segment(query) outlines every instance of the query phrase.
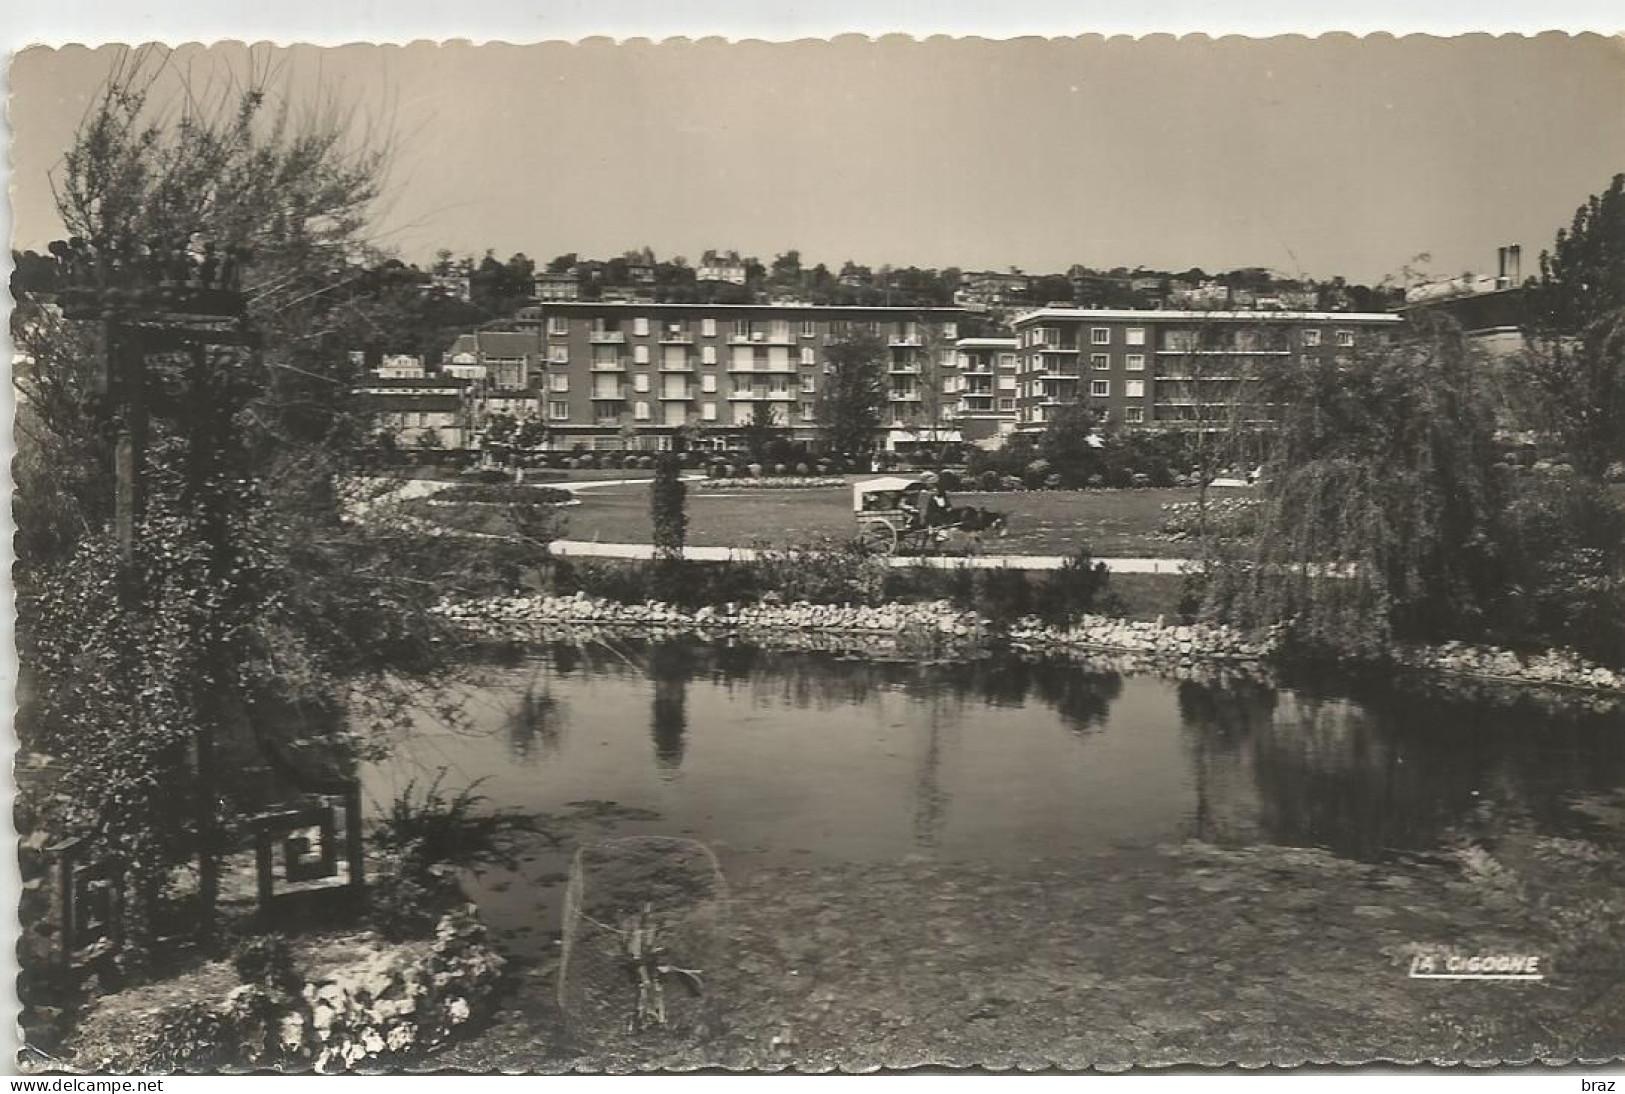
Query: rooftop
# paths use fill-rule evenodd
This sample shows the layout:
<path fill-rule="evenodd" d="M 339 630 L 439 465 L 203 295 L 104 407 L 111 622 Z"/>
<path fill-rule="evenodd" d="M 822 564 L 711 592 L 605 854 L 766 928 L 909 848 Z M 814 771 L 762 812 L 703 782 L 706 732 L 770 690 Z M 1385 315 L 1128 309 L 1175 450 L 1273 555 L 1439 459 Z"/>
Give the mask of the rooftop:
<path fill-rule="evenodd" d="M 1331 322 L 1396 323 L 1402 321 L 1402 316 L 1387 312 L 1318 312 L 1275 310 L 1241 310 L 1237 311 L 1152 309 L 1090 309 L 1045 307 L 1021 314 L 1013 320 L 1018 324 L 1047 319 L 1188 321 L 1239 322 Z"/>

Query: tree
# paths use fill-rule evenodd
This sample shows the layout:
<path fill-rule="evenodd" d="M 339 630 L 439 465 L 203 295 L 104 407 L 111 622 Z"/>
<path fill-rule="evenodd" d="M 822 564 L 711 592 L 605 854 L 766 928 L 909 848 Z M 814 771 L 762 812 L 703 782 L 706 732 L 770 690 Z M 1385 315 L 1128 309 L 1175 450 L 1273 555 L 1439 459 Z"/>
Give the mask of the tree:
<path fill-rule="evenodd" d="M 775 409 L 771 402 L 760 401 L 752 404 L 751 415 L 743 425 L 742 439 L 753 463 L 762 463 L 767 459 L 772 445 L 784 434 Z"/>
<path fill-rule="evenodd" d="M 1084 401 L 1076 401 L 1054 409 L 1038 439 L 1038 448 L 1041 458 L 1048 462 L 1050 470 L 1061 477 L 1062 482 L 1068 485 L 1079 485 L 1087 481 L 1100 465 L 1099 439 L 1096 433 L 1098 422 L 1094 412 Z"/>
<path fill-rule="evenodd" d="M 263 80 L 232 73 L 220 97 L 155 97 L 163 69 L 156 49 L 123 54 L 78 130 L 55 178 L 58 209 L 68 230 L 96 252 L 141 268 L 190 243 L 243 257 L 248 317 L 264 348 L 225 350 L 200 363 L 162 350 L 149 357 L 154 413 L 141 471 L 147 494 L 128 583 L 112 535 L 107 410 L 86 375 L 101 353 L 98 330 L 20 299 L 12 326 L 21 356 L 14 380 L 27 394 L 18 429 L 17 511 L 29 524 L 18 535 L 19 645 L 37 700 L 18 730 L 26 746 L 61 758 L 66 799 L 41 820 L 53 836 L 87 835 L 99 856 L 126 870 L 139 897 L 127 910 L 129 939 L 140 943 L 175 862 L 219 853 L 190 811 L 213 813 L 258 790 L 232 771 L 210 772 L 189 757 L 210 732 L 229 731 L 274 763 L 291 720 L 351 756 L 381 727 L 401 725 L 446 664 L 443 642 L 455 638 L 428 609 L 476 573 L 464 545 L 435 546 L 376 507 L 367 522 L 342 519 L 354 494 L 341 488 L 362 458 L 371 425 L 350 393 L 358 371 L 348 354 L 377 323 L 374 307 L 390 289 L 372 274 L 385 264 L 365 235 L 388 150 L 359 140 L 348 114 L 330 103 L 301 112 L 268 94 Z"/>
<path fill-rule="evenodd" d="M 1436 316 L 1415 318 L 1402 341 L 1342 357 L 1272 358 L 1259 376 L 1270 400 L 1282 408 L 1252 541 L 1209 547 L 1215 552 L 1207 611 L 1252 627 L 1288 623 L 1290 638 L 1305 652 L 1380 658 L 1398 641 L 1428 641 L 1481 634 L 1489 612 L 1506 588 L 1494 545 L 1502 497 L 1495 474 L 1494 410 L 1459 327 Z"/>
<path fill-rule="evenodd" d="M 866 453 L 873 448 L 887 401 L 889 347 L 878 335 L 859 329 L 830 344 L 825 349 L 826 375 L 819 393 L 817 419 L 827 447 L 834 452 L 847 455 Z"/>
<path fill-rule="evenodd" d="M 1574 468 L 1589 479 L 1600 482 L 1613 462 L 1625 459 L 1625 174 L 1619 174 L 1602 194 L 1593 196 L 1576 211 L 1570 228 L 1558 232 L 1553 248 L 1540 256 L 1540 275 L 1527 286 L 1532 330 L 1524 374 L 1549 427 L 1560 439 Z"/>

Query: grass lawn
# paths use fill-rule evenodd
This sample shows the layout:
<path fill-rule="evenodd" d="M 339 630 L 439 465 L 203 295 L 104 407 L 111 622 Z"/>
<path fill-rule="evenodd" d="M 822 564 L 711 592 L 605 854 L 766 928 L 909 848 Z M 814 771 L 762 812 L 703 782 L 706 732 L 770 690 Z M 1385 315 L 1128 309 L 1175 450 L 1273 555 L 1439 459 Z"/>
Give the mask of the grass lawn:
<path fill-rule="evenodd" d="M 1008 513 L 1010 532 L 1003 540 L 989 541 L 988 550 L 1015 554 L 1066 555 L 1085 545 L 1098 557 L 1182 557 L 1189 547 L 1155 538 L 1163 503 L 1194 500 L 1193 488 L 1073 492 L 1047 491 L 990 494 L 966 492 L 952 493 L 954 504 L 981 506 Z M 788 490 L 756 489 L 734 493 L 691 489 L 688 502 L 688 543 L 698 546 L 748 546 L 757 541 L 798 541 L 820 536 L 847 538 L 855 532 L 849 488 Z M 589 491 L 579 495 L 580 505 L 569 510 L 567 537 L 574 539 L 643 543 L 651 540 L 647 489 L 640 486 Z"/>

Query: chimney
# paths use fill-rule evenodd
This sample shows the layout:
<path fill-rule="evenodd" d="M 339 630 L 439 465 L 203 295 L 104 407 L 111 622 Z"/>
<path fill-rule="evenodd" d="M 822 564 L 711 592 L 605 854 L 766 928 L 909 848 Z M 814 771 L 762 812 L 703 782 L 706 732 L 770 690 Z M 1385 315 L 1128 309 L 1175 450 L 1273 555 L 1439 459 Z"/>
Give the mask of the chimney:
<path fill-rule="evenodd" d="M 1521 281 L 1521 245 L 1515 244 L 1498 248 L 1498 287 L 1516 287 Z"/>

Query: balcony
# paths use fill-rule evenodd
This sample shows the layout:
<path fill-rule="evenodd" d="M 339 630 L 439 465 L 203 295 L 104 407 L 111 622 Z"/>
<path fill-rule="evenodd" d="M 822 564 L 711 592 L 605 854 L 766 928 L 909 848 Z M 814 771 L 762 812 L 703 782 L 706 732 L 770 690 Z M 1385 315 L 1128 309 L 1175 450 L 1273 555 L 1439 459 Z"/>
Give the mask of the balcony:
<path fill-rule="evenodd" d="M 685 331 L 665 331 L 658 337 L 661 344 L 691 344 L 695 341 L 693 334 Z"/>
<path fill-rule="evenodd" d="M 626 340 L 625 332 L 596 330 L 589 333 L 589 342 L 595 344 L 624 344 Z"/>
<path fill-rule="evenodd" d="M 665 401 L 682 401 L 691 400 L 696 397 L 693 389 L 687 389 L 682 392 L 675 392 L 666 390 L 662 390 L 658 398 Z"/>
<path fill-rule="evenodd" d="M 1042 353 L 1075 353 L 1079 351 L 1080 345 L 1075 344 L 1045 344 L 1034 347 Z"/>
<path fill-rule="evenodd" d="M 893 347 L 917 347 L 923 345 L 923 338 L 918 334 L 912 335 L 893 335 L 888 338 L 888 344 Z"/>
<path fill-rule="evenodd" d="M 782 391 L 769 391 L 766 396 L 769 401 L 795 401 L 798 397 L 798 393 L 787 390 Z"/>
<path fill-rule="evenodd" d="M 628 368 L 629 358 L 618 358 L 613 360 L 594 360 L 589 369 L 593 372 L 623 372 Z"/>
<path fill-rule="evenodd" d="M 596 403 L 621 402 L 625 401 L 629 393 L 628 385 L 621 385 L 617 390 L 609 391 L 595 388 L 591 394 L 591 399 Z"/>
<path fill-rule="evenodd" d="M 904 374 L 913 375 L 919 374 L 921 370 L 919 363 L 915 362 L 899 362 L 893 361 L 889 367 L 889 373 L 896 375 L 900 375 Z"/>
<path fill-rule="evenodd" d="M 659 364 L 659 371 L 676 373 L 677 372 L 690 373 L 694 371 L 694 364 L 692 359 L 686 358 L 678 363 L 662 358 Z"/>

